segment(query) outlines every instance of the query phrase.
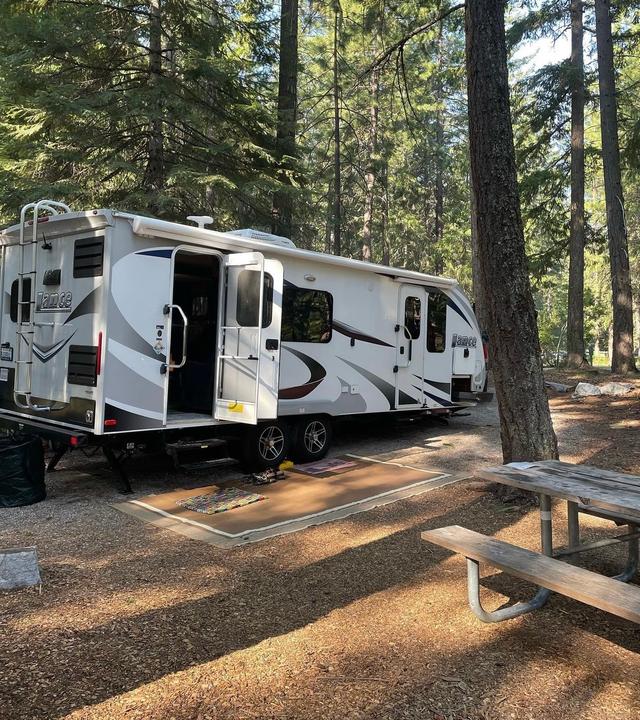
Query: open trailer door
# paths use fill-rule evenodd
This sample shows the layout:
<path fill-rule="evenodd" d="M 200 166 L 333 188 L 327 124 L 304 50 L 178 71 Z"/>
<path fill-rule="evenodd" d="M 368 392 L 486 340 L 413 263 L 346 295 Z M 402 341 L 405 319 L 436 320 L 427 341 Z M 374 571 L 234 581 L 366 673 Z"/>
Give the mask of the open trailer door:
<path fill-rule="evenodd" d="M 221 285 L 221 321 L 218 331 L 216 377 L 216 391 L 214 417 L 219 420 L 257 425 L 258 419 L 276 418 L 280 351 L 280 329 L 283 277 L 282 265 L 278 261 L 265 259 L 260 252 L 232 253 L 223 258 L 224 281 Z"/>

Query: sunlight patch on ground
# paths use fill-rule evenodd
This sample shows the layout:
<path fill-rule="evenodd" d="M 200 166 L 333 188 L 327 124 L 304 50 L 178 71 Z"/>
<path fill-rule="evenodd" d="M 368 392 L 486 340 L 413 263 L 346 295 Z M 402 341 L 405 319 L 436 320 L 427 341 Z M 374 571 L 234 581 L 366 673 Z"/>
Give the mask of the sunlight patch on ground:
<path fill-rule="evenodd" d="M 91 630 L 114 621 L 134 618 L 150 612 L 172 607 L 179 603 L 184 603 L 206 598 L 215 598 L 222 590 L 212 592 L 211 588 L 197 588 L 187 580 L 171 588 L 165 583 L 148 585 L 138 590 L 129 590 L 111 593 L 95 592 L 84 595 L 82 599 L 75 602 L 64 602 L 57 606 L 54 614 L 49 610 L 33 613 L 7 622 L 7 628 L 14 631 Z"/>

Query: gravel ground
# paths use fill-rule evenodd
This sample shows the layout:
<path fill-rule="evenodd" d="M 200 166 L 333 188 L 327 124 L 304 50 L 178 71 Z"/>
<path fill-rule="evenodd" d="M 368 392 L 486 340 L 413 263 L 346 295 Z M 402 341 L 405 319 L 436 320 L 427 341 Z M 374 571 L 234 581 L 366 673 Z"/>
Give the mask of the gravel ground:
<path fill-rule="evenodd" d="M 466 603 L 466 573 L 463 560 L 418 539 L 420 530 L 455 523 L 536 549 L 538 541 L 537 514 L 532 507 L 503 503 L 472 479 L 332 523 L 233 550 L 222 550 L 140 522 L 110 507 L 122 499 L 102 461 L 71 455 L 48 480 L 49 499 L 32 507 L 0 511 L 0 547 L 38 545 L 44 581 L 42 589 L 0 594 L 0 719 L 5 720 L 52 718 L 119 720 L 225 720 L 269 718 L 429 720 L 640 718 L 638 683 L 640 639 L 635 625 L 556 595 L 537 613 L 493 626 L 477 622 Z M 333 453 L 390 454 L 409 462 L 472 475 L 474 468 L 501 461 L 496 405 L 479 406 L 444 426 L 430 422 L 341 429 Z M 639 473 L 640 390 L 622 398 L 573 400 L 561 394 L 551 400 L 563 458 Z M 131 468 L 136 496 L 223 479 L 235 471 L 219 471 L 215 477 L 178 475 L 160 460 L 141 459 Z M 487 568 L 483 593 L 490 608 L 531 592 L 527 586 Z M 623 563 L 621 551 L 609 549 L 589 559 L 593 567 L 614 574 Z M 585 517 L 585 536 L 612 533 L 609 523 Z M 563 507 L 554 507 L 559 543 L 563 541 Z"/>

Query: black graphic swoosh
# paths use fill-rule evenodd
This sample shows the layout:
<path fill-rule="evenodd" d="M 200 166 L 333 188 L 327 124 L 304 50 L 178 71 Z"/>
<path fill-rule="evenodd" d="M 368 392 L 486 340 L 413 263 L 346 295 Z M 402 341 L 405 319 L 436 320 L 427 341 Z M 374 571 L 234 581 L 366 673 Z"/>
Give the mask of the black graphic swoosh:
<path fill-rule="evenodd" d="M 350 326 L 334 319 L 332 325 L 333 328 L 339 333 L 351 338 L 372 344 L 388 347 L 394 347 L 393 345 L 374 337 L 361 332 Z"/>
<path fill-rule="evenodd" d="M 324 367 L 314 359 L 307 355 L 295 349 L 283 345 L 284 349 L 291 353 L 303 362 L 308 368 L 310 373 L 310 377 L 308 381 L 301 385 L 288 388 L 281 388 L 277 396 L 282 399 L 298 399 L 304 397 L 312 392 L 322 381 L 326 377 L 327 373 Z"/>

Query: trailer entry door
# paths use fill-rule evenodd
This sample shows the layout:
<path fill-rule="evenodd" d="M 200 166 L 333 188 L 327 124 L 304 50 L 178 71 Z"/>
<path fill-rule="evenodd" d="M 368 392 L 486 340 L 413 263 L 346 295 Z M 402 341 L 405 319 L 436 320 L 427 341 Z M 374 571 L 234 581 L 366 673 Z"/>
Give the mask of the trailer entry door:
<path fill-rule="evenodd" d="M 260 252 L 230 254 L 224 257 L 224 282 L 221 288 L 221 322 L 218 330 L 216 384 L 214 415 L 215 419 L 256 425 L 259 419 L 276 418 L 277 411 L 280 347 L 280 329 L 283 277 L 282 265 L 278 261 L 265 259 Z"/>
<path fill-rule="evenodd" d="M 396 357 L 396 408 L 408 409 L 413 408 L 420 408 L 424 406 L 423 391 L 425 333 L 425 317 L 426 295 L 424 288 L 419 285 L 400 285 L 398 313 Z"/>

